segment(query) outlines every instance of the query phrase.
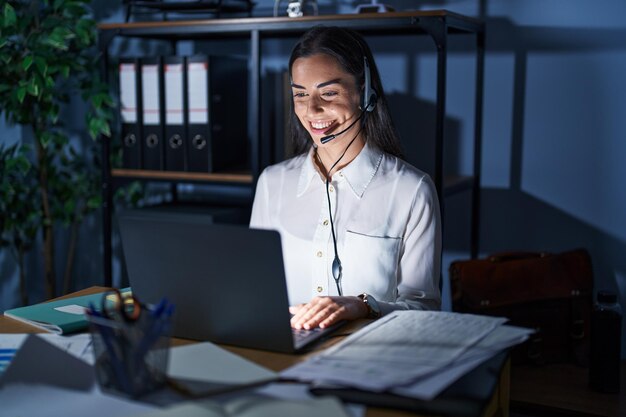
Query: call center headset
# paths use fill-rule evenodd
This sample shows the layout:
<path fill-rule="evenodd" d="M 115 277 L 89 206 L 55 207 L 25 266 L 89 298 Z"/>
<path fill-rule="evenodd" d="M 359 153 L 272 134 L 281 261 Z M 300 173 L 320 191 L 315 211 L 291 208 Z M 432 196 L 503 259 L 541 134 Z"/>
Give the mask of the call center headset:
<path fill-rule="evenodd" d="M 364 87 L 363 94 L 361 100 L 361 108 L 363 112 L 372 112 L 376 106 L 377 99 L 377 95 L 375 91 L 371 86 L 371 76 L 369 64 L 366 56 L 363 57 L 364 63 Z"/>
<path fill-rule="evenodd" d="M 321 143 L 326 143 L 334 139 L 338 136 L 346 132 L 360 120 L 363 119 L 362 126 L 335 163 L 328 170 L 329 175 L 333 168 L 338 164 L 361 131 L 364 124 L 366 115 L 374 110 L 378 96 L 371 86 L 371 78 L 369 65 L 366 55 L 363 56 L 364 66 L 364 85 L 363 92 L 360 103 L 361 114 L 345 129 L 337 133 L 321 138 Z M 326 190 L 332 238 L 335 256 L 332 265 L 331 270 L 337 289 L 339 296 L 343 295 L 341 286 L 342 270 L 341 262 L 338 255 L 337 242 L 334 226 L 329 189 L 330 182 L 327 174 L 326 181 Z"/>

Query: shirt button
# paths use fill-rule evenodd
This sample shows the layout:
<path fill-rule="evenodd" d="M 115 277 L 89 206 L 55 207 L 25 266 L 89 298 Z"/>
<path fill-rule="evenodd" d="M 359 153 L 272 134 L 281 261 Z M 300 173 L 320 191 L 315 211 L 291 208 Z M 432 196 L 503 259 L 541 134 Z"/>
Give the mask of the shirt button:
<path fill-rule="evenodd" d="M 323 255 L 322 251 L 318 251 L 316 255 L 318 256 L 316 257 L 322 257 Z"/>
<path fill-rule="evenodd" d="M 334 187 L 332 185 L 329 187 L 329 191 L 332 192 L 334 191 Z"/>
<path fill-rule="evenodd" d="M 323 287 L 322 286 L 318 286 L 317 288 L 317 292 L 320 293 L 323 291 Z"/>
<path fill-rule="evenodd" d="M 343 177 L 344 176 L 342 171 L 340 171 L 339 174 L 340 177 Z"/>
<path fill-rule="evenodd" d="M 323 225 L 326 226 L 330 223 L 329 222 L 328 220 L 324 220 Z"/>

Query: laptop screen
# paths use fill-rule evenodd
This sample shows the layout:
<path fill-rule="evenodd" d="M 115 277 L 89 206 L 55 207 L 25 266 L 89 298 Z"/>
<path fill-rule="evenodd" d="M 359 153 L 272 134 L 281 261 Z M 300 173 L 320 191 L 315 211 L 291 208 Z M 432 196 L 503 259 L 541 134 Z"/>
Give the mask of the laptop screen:
<path fill-rule="evenodd" d="M 249 229 L 245 226 L 215 224 L 209 219 L 166 214 L 145 216 L 136 212 L 119 215 L 118 220 L 129 281 L 135 295 L 144 302 L 157 303 L 164 296 L 176 305 L 172 336 L 285 352 L 294 352 L 291 332 L 280 235 L 274 231 Z"/>

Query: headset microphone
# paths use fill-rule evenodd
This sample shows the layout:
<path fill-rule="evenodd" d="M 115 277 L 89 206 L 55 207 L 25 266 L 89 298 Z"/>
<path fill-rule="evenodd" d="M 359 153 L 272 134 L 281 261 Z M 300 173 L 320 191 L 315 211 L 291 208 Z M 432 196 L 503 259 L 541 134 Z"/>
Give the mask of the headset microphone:
<path fill-rule="evenodd" d="M 363 116 L 364 112 L 361 112 L 361 113 L 348 127 L 341 131 L 337 133 L 322 137 L 320 141 L 321 141 L 322 144 L 325 144 L 330 141 L 334 139 L 338 136 L 346 132 L 356 124 Z"/>

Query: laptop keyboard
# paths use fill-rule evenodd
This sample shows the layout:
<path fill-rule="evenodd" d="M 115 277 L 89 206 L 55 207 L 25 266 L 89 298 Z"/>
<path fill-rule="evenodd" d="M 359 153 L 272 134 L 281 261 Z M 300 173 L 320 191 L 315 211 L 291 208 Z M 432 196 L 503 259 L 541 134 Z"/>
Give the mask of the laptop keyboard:
<path fill-rule="evenodd" d="M 308 329 L 291 329 L 294 343 L 294 347 L 297 349 L 305 345 L 310 341 L 319 337 L 323 329 L 317 328 L 306 330 Z"/>
<path fill-rule="evenodd" d="M 346 324 L 346 321 L 342 320 L 333 324 L 329 327 L 323 329 L 318 327 L 309 330 L 303 329 L 291 329 L 292 331 L 293 340 L 295 349 L 297 350 L 310 343 L 315 340 L 327 337 L 336 330 Z"/>

